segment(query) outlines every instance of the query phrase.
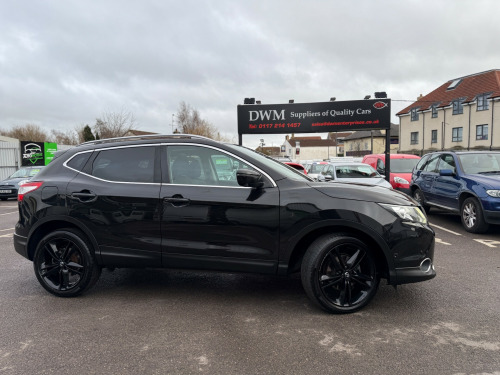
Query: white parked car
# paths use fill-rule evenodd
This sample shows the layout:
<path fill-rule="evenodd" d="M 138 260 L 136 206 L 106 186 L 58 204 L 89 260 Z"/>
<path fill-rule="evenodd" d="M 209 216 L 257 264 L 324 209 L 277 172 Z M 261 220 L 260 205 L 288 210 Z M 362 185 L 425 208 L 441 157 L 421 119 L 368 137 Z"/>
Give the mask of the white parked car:
<path fill-rule="evenodd" d="M 360 183 L 385 187 L 392 189 L 392 185 L 370 165 L 364 163 L 352 162 L 335 162 L 331 163 L 325 164 L 318 178 L 318 181 L 332 181 L 347 182 Z"/>

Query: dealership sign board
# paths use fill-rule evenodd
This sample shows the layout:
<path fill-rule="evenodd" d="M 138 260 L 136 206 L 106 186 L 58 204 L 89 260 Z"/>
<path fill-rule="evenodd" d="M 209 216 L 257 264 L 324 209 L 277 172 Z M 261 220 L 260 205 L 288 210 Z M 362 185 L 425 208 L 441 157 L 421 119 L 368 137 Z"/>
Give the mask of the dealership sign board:
<path fill-rule="evenodd" d="M 275 104 L 265 105 L 238 105 L 238 134 L 275 134 L 298 133 L 333 132 L 381 129 L 390 129 L 390 99 L 383 99 L 310 103 Z"/>
<path fill-rule="evenodd" d="M 21 166 L 44 166 L 48 164 L 53 159 L 54 155 L 57 150 L 57 144 L 48 142 L 41 142 L 21 141 Z"/>

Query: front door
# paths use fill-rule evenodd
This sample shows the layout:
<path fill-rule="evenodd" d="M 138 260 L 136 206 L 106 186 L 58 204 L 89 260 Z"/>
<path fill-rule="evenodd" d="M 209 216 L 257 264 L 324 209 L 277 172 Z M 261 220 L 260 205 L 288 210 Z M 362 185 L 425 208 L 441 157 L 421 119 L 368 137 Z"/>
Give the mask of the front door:
<path fill-rule="evenodd" d="M 170 267 L 213 269 L 232 271 L 247 271 L 269 273 L 275 273 L 277 268 L 279 236 L 279 189 L 267 178 L 263 188 L 257 189 L 239 186 L 236 179 L 236 170 L 241 169 L 256 169 L 244 160 L 214 147 L 195 145 L 170 145 L 163 148 L 162 155 L 162 169 L 164 177 L 160 195 L 163 201 L 162 238 L 163 266 Z"/>

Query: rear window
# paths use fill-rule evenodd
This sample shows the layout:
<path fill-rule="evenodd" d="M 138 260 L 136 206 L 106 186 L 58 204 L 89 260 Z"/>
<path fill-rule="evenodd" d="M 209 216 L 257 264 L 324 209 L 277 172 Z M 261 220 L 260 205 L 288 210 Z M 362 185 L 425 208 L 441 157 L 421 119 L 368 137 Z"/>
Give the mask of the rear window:
<path fill-rule="evenodd" d="M 390 168 L 392 173 L 411 173 L 414 167 L 416 166 L 420 159 L 416 158 L 408 158 L 392 159 L 391 157 L 391 164 Z"/>

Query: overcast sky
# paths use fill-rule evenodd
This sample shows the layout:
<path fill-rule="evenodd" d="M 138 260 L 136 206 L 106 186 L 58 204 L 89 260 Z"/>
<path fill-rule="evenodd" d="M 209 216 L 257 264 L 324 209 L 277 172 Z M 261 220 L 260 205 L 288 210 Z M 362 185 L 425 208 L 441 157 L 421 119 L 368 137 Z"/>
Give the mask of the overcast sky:
<path fill-rule="evenodd" d="M 196 109 L 224 135 L 237 142 L 237 105 L 246 97 L 253 97 L 265 104 L 286 103 L 292 98 L 297 103 L 328 101 L 333 95 L 339 100 L 356 100 L 378 91 L 385 91 L 392 100 L 392 121 L 398 123 L 396 113 L 421 94 L 426 94 L 450 79 L 500 67 L 500 50 L 498 46 L 500 1 L 470 0 L 429 1 L 425 0 L 366 1 L 222 0 L 213 1 L 125 0 L 74 1 L 68 0 L 1 0 L 0 8 L 0 129 L 7 130 L 15 125 L 36 124 L 48 131 L 72 129 L 81 124 L 93 125 L 103 112 L 133 112 L 138 130 L 171 134 L 173 117 L 182 101 Z M 243 136 L 244 146 L 257 147 L 260 138 L 275 146 L 283 142 L 284 135 Z"/>

